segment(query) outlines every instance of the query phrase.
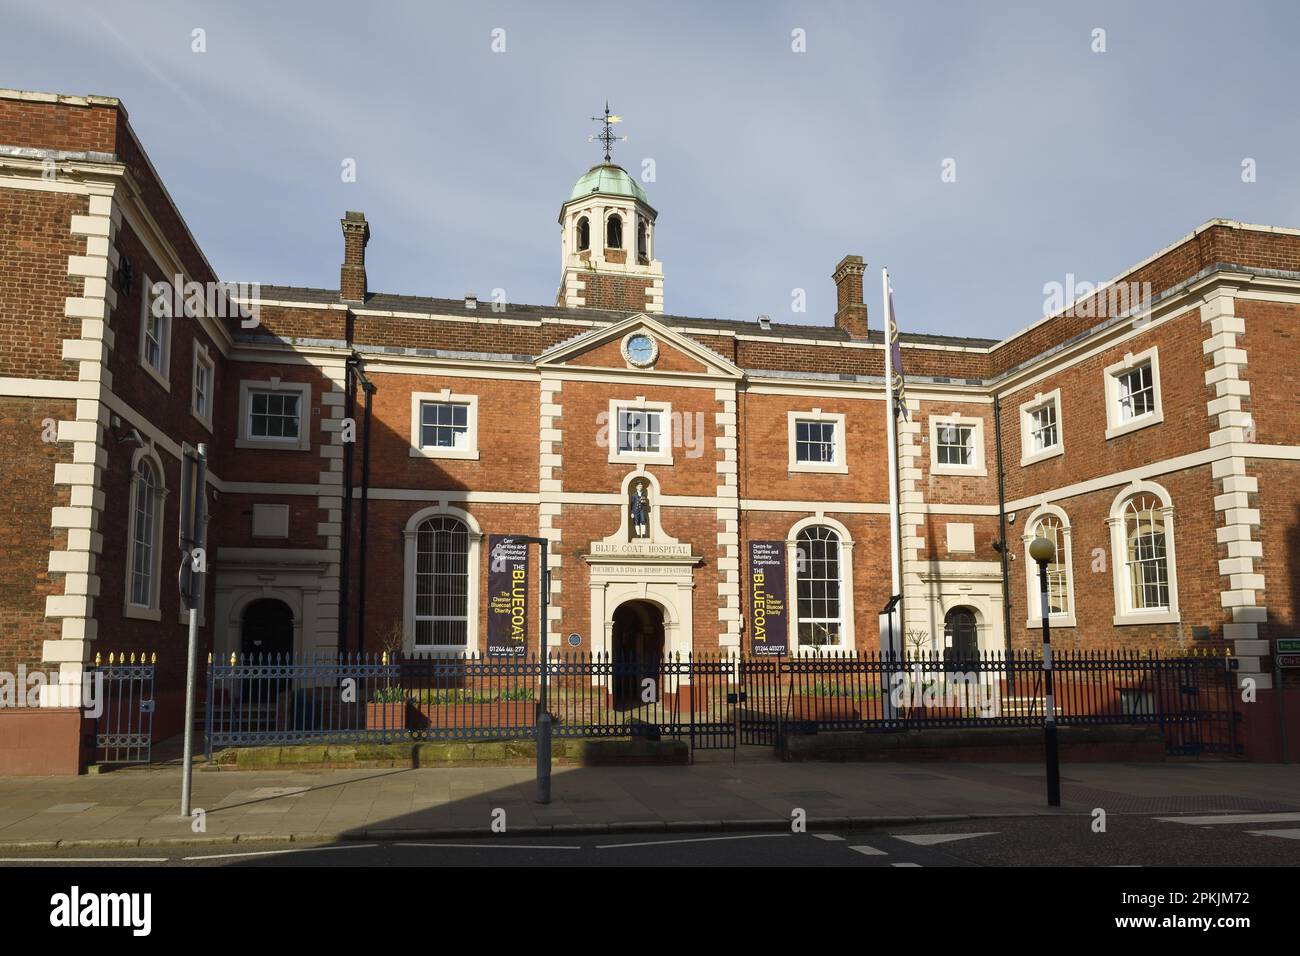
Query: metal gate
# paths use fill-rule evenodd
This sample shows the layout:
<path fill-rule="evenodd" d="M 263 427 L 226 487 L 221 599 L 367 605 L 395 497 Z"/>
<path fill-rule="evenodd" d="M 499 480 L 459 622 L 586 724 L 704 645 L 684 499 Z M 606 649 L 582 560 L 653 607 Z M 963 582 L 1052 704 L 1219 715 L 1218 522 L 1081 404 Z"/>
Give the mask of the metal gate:
<path fill-rule="evenodd" d="M 142 653 L 138 662 L 134 653 L 128 659 L 124 653 L 116 662 L 111 652 L 107 664 L 101 664 L 98 654 L 90 676 L 98 683 L 99 712 L 96 717 L 95 744 L 95 762 L 107 764 L 140 764 L 150 762 L 153 725 L 156 654 L 147 663 Z"/>
<path fill-rule="evenodd" d="M 777 658 L 756 658 L 739 660 L 740 676 L 740 699 L 737 704 L 736 720 L 739 744 L 775 747 L 780 733 L 781 719 L 786 704 L 782 691 L 783 686 L 781 660 Z"/>

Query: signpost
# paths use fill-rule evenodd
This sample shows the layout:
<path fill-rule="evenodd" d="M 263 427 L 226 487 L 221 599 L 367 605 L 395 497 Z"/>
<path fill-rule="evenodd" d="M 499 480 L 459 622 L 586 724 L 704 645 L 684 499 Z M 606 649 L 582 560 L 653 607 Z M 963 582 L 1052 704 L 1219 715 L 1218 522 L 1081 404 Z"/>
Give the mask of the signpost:
<path fill-rule="evenodd" d="M 198 629 L 198 607 L 201 601 L 206 563 L 206 475 L 207 445 L 201 442 L 196 448 L 185 446 L 182 450 L 180 499 L 179 503 L 181 564 L 177 575 L 182 606 L 188 610 L 188 634 L 183 765 L 182 774 L 181 816 L 189 819 L 191 812 L 191 799 L 194 715 Z"/>
<path fill-rule="evenodd" d="M 1300 668 L 1300 638 L 1277 638 L 1275 642 L 1275 660 L 1279 668 L 1287 669 Z"/>

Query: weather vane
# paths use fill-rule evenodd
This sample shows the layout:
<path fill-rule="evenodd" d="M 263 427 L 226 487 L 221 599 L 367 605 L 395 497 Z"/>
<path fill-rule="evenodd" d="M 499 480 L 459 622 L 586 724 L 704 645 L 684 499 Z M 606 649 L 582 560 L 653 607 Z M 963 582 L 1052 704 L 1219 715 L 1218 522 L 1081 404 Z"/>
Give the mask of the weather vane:
<path fill-rule="evenodd" d="M 607 163 L 611 162 L 611 150 L 614 142 L 626 142 L 628 138 L 624 136 L 614 136 L 611 126 L 622 121 L 622 117 L 610 113 L 608 101 L 606 101 L 604 115 L 591 118 L 592 120 L 603 124 L 603 132 L 588 137 L 588 142 L 600 142 L 604 146 L 605 152 L 604 158 Z"/>

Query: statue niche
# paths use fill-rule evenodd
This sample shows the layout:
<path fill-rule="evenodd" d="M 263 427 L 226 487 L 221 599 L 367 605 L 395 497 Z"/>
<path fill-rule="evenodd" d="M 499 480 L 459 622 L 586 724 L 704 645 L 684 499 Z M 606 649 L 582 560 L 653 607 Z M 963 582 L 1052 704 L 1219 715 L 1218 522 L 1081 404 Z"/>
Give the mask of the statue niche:
<path fill-rule="evenodd" d="M 629 541 L 648 540 L 650 536 L 650 520 L 651 504 L 649 498 L 649 491 L 648 482 L 643 479 L 632 482 L 629 488 L 628 513 Z"/>

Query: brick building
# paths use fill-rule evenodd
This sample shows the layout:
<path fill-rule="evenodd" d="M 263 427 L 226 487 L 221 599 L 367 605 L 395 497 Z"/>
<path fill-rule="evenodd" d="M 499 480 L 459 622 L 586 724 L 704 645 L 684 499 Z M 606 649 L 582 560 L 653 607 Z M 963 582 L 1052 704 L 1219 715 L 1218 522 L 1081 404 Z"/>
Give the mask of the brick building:
<path fill-rule="evenodd" d="M 880 648 L 878 613 L 890 596 L 883 333 L 864 301 L 865 261 L 848 255 L 832 271 L 838 311 L 822 325 L 704 319 L 667 314 L 653 209 L 641 184 L 610 162 L 585 172 L 560 208 L 562 272 L 554 306 L 388 295 L 367 288 L 365 216 L 346 213 L 338 290 L 260 286 L 242 301 L 256 323 L 204 309 L 158 314 L 159 282 L 218 282 L 115 99 L 1 91 L 0 112 L 0 671 L 57 670 L 66 684 L 44 690 L 40 707 L 0 709 L 0 770 L 76 770 L 84 728 L 73 698 L 82 669 L 107 650 L 158 655 L 158 733 L 179 729 L 186 630 L 176 591 L 179 460 L 185 445 L 209 445 L 209 564 L 200 622 L 205 651 L 321 653 L 400 646 L 410 654 L 487 651 L 489 549 L 493 535 L 538 535 L 550 542 L 549 646 L 585 651 L 661 653 L 751 651 L 746 580 L 751 542 L 785 543 L 790 653 Z M 998 649 L 1037 642 L 1038 611 L 1027 542 L 1047 533 L 1060 548 L 1051 576 L 1055 640 L 1070 648 L 1230 649 L 1271 699 L 1270 639 L 1295 633 L 1300 577 L 1300 448 L 1287 423 L 1300 419 L 1300 397 L 1291 368 L 1300 320 L 1300 231 L 1213 220 L 1048 317 L 1001 341 L 903 333 L 908 418 L 899 424 L 904 629 L 923 648 Z"/>

